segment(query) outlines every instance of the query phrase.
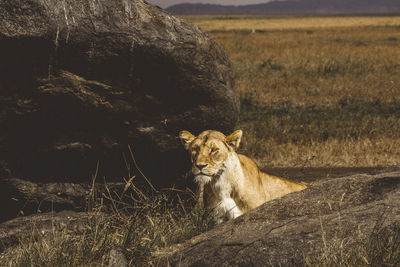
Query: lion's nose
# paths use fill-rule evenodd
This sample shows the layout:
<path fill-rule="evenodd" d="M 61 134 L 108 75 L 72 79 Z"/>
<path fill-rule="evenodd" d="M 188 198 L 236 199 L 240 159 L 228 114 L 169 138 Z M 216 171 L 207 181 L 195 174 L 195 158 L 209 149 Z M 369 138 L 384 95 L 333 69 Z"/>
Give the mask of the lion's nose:
<path fill-rule="evenodd" d="M 198 163 L 194 165 L 199 169 L 200 170 L 201 170 L 206 167 L 208 166 L 208 164 Z"/>

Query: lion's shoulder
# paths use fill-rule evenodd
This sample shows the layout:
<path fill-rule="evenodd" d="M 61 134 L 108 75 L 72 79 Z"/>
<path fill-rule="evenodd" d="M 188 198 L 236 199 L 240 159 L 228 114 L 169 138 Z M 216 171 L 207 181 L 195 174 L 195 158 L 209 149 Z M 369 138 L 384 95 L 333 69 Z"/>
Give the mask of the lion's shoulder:
<path fill-rule="evenodd" d="M 250 158 L 246 156 L 241 154 L 237 154 L 244 174 L 248 174 L 254 177 L 260 175 L 260 170 L 256 163 Z"/>

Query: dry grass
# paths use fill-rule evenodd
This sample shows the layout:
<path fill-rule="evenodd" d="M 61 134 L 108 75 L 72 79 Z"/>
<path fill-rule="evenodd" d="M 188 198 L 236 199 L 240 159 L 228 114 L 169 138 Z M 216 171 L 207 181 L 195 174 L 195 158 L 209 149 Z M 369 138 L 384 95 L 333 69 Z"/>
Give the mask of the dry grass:
<path fill-rule="evenodd" d="M 180 17 L 189 20 L 207 32 L 226 31 L 250 31 L 293 30 L 315 29 L 328 28 L 357 27 L 373 27 L 400 26 L 400 16 L 379 16 L 331 17 L 290 16 L 276 16 L 260 15 L 248 16 L 244 15 L 224 16 L 185 15 Z"/>
<path fill-rule="evenodd" d="M 97 198 L 93 197 L 96 201 L 89 204 L 95 212 L 89 218 L 84 231 L 78 234 L 64 231 L 55 231 L 47 235 L 21 240 L 19 244 L 0 253 L 0 266 L 36 266 L 40 267 L 67 266 L 108 266 L 110 251 L 115 248 L 120 248 L 127 259 L 129 266 L 157 266 L 157 260 L 154 262 L 153 253 L 160 249 L 183 241 L 208 230 L 213 226 L 200 206 L 188 211 L 171 203 L 166 194 L 161 194 L 150 198 L 140 192 L 133 184 L 129 184 L 129 189 L 123 193 L 119 192 L 114 192 L 106 197 Z M 400 225 L 396 223 L 383 228 L 383 216 L 378 216 L 377 224 L 371 233 L 360 233 L 356 239 L 340 238 L 334 236 L 324 237 L 324 247 L 320 248 L 320 252 L 314 255 L 305 257 L 305 266 L 397 266 L 400 262 Z M 119 199 L 122 194 L 129 196 L 135 195 L 134 199 L 129 198 Z"/>
<path fill-rule="evenodd" d="M 67 266 L 108 266 L 110 251 L 114 248 L 120 248 L 127 259 L 129 266 L 154 266 L 152 253 L 167 246 L 181 242 L 208 230 L 213 224 L 200 206 L 193 207 L 193 203 L 186 207 L 171 200 L 172 195 L 176 196 L 176 193 L 160 193 L 156 195 L 148 192 L 141 191 L 132 184 L 127 184 L 127 190 L 123 192 L 112 192 L 108 195 L 101 195 L 94 197 L 95 203 L 91 202 L 87 205 L 93 210 L 83 231 L 78 233 L 71 231 L 55 231 L 51 233 L 20 240 L 18 245 L 7 249 L 0 253 L 0 266 L 36 266 L 40 267 Z M 127 196 L 121 199 L 122 194 Z"/>
<path fill-rule="evenodd" d="M 298 102 L 316 103 L 337 101 L 342 98 L 361 98 L 372 101 L 378 99 L 385 101 L 400 98 L 400 81 L 400 35 L 397 28 L 346 28 L 346 29 L 308 31 L 256 33 L 219 33 L 213 35 L 227 50 L 235 67 L 238 91 L 242 94 L 250 91 L 263 101 L 268 102 L 282 100 Z"/>
<path fill-rule="evenodd" d="M 161 191 L 157 191 L 137 166 L 133 153 L 129 147 L 131 157 L 126 159 L 127 174 L 128 180 L 124 176 L 120 179 L 126 182 L 123 188 L 110 186 L 104 181 L 104 189 L 96 190 L 97 171 L 93 176 L 91 189 L 87 197 L 87 221 L 81 225 L 70 227 L 61 223 L 60 227 L 53 225 L 53 230 L 48 233 L 36 235 L 32 233 L 31 238 L 22 238 L 16 246 L 7 248 L 3 251 L 0 245 L 0 266 L 41 266 L 108 266 L 111 251 L 116 248 L 121 251 L 126 258 L 129 266 L 155 266 L 153 253 L 160 249 L 186 240 L 210 229 L 214 224 L 202 205 L 198 204 L 196 196 L 191 190 L 165 189 Z M 131 164 L 135 165 L 142 177 L 138 178 L 131 174 Z"/>
<path fill-rule="evenodd" d="M 309 144 L 298 144 L 291 142 L 283 143 L 279 143 L 273 140 L 267 140 L 260 143 L 255 139 L 248 138 L 251 141 L 245 141 L 243 150 L 247 154 L 253 155 L 256 161 L 259 166 L 278 167 L 316 167 L 327 166 L 328 161 L 330 167 L 365 166 L 373 167 L 390 165 L 394 165 L 400 163 L 400 152 L 398 148 L 400 145 L 400 140 L 395 140 L 388 138 L 380 139 L 373 139 L 367 138 L 339 140 L 341 139 L 330 139 L 326 141 L 313 141 Z M 260 150 L 264 151 L 259 155 Z"/>
<path fill-rule="evenodd" d="M 296 166 L 310 155 L 316 155 L 309 165 L 318 167 L 339 166 L 385 166 L 400 162 L 400 148 L 398 144 L 400 137 L 400 84 L 400 17 L 315 17 L 237 16 L 185 16 L 204 29 L 224 47 L 232 61 L 235 70 L 237 91 L 242 101 L 242 112 L 238 127 L 244 130 L 244 144 L 242 152 L 254 158 L 264 167 L 287 166 Z"/>
<path fill-rule="evenodd" d="M 399 266 L 400 262 L 400 224 L 397 222 L 384 227 L 383 224 L 383 218 L 379 217 L 371 233 L 358 233 L 358 237 L 346 238 L 333 236 L 328 239 L 323 236 L 324 245 L 321 249 L 321 253 L 314 255 L 305 257 L 306 266 L 317 266 L 321 267 L 330 266 L 385 266 Z M 338 233 L 340 233 L 340 229 L 338 229 Z"/>
<path fill-rule="evenodd" d="M 393 165 L 400 162 L 400 140 L 399 136 L 400 128 L 400 102 L 372 102 L 360 100 L 342 100 L 337 103 L 327 104 L 313 104 L 301 105 L 290 102 L 278 102 L 267 104 L 259 104 L 251 99 L 243 98 L 241 120 L 238 127 L 243 128 L 246 134 L 243 139 L 241 152 L 253 157 L 263 167 L 304 167 L 304 162 L 307 162 L 307 167 L 332 167 L 367 166 L 372 167 Z"/>

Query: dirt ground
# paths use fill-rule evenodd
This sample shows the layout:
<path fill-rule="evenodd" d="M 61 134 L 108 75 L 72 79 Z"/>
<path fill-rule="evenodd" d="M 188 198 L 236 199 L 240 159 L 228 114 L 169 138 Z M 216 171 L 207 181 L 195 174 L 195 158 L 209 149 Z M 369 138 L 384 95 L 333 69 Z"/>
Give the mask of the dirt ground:
<path fill-rule="evenodd" d="M 265 173 L 281 177 L 284 177 L 295 181 L 302 182 L 308 184 L 313 183 L 327 179 L 336 178 L 358 174 L 364 173 L 367 174 L 374 174 L 386 168 L 382 167 L 343 167 L 321 168 L 316 168 L 308 167 L 306 168 L 264 168 L 262 169 Z"/>

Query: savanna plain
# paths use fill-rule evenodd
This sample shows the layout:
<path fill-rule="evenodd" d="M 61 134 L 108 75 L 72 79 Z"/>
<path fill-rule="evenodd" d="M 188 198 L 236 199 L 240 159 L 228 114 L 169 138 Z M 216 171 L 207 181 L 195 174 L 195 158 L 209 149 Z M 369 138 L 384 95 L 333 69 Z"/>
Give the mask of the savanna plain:
<path fill-rule="evenodd" d="M 226 49 L 235 69 L 237 91 L 241 101 L 241 117 L 237 127 L 243 129 L 244 136 L 242 151 L 258 161 L 261 167 L 357 167 L 389 166 L 400 163 L 400 17 L 264 17 L 260 16 L 204 17 L 192 16 L 187 18 L 206 31 Z"/>
<path fill-rule="evenodd" d="M 400 16 L 315 17 L 306 16 L 182 16 L 197 25 L 223 46 L 232 62 L 235 75 L 237 93 L 241 103 L 241 113 L 237 128 L 244 131 L 240 152 L 252 157 L 262 168 L 287 167 L 382 167 L 400 163 Z M 148 190 L 141 191 L 128 181 L 126 188 L 134 192 L 117 194 L 112 193 L 97 195 L 93 191 L 87 208 L 96 215 L 108 210 L 107 215 L 90 217 L 86 228 L 80 236 L 57 231 L 52 237 L 35 237 L 21 241 L 17 247 L 3 251 L 0 255 L 0 266 L 98 266 L 107 263 L 108 251 L 115 246 L 123 248 L 130 265 L 141 266 L 153 265 L 151 253 L 161 248 L 180 242 L 211 228 L 212 224 L 202 209 L 182 201 L 171 201 L 171 194 L 157 194 Z M 320 266 L 367 266 L 390 259 L 386 266 L 392 266 L 400 256 L 400 234 L 397 230 L 397 236 L 383 237 L 367 241 L 355 250 L 346 251 L 339 245 L 307 262 L 320 262 Z M 385 246 L 390 240 L 395 248 L 389 251 Z"/>

